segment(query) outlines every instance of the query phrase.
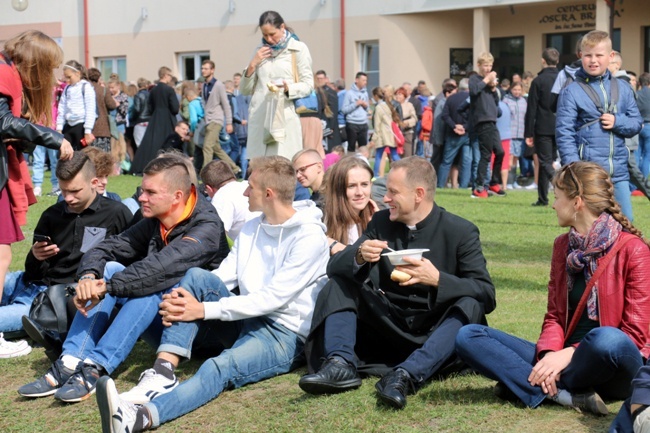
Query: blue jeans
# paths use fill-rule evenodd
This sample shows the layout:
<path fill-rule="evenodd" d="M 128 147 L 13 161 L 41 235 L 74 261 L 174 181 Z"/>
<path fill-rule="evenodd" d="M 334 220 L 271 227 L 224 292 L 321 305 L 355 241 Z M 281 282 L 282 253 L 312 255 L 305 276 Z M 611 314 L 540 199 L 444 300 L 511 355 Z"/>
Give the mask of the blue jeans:
<path fill-rule="evenodd" d="M 444 146 L 442 160 L 438 174 L 438 188 L 444 188 L 452 165 L 458 153 L 461 152 L 462 160 L 459 176 L 459 188 L 467 188 L 469 184 L 471 173 L 471 167 L 472 157 L 468 135 L 459 136 L 458 135 L 448 136 Z"/>
<path fill-rule="evenodd" d="M 39 293 L 47 288 L 47 286 L 33 283 L 25 284 L 23 280 L 24 271 L 17 271 L 6 274 L 5 278 L 2 298 L 0 302 L 0 332 L 9 332 L 22 330 L 22 315 L 28 315 L 33 300 Z"/>
<path fill-rule="evenodd" d="M 304 362 L 303 342 L 300 336 L 265 316 L 230 323 L 238 328 L 239 332 L 231 347 L 225 350 L 219 356 L 206 360 L 193 377 L 180 385 L 171 392 L 160 396 L 145 405 L 152 415 L 153 428 L 192 411 L 214 399 L 225 389 L 237 388 L 288 372 L 296 368 Z M 178 322 L 164 330 L 159 351 L 168 351 L 182 356 L 189 355 L 194 339 L 200 327 L 213 325 L 219 328 L 227 322 L 213 321 L 200 321 L 198 322 Z M 214 302 L 231 295 L 222 282 L 215 274 L 194 267 L 188 271 L 179 284 L 201 301 Z"/>
<path fill-rule="evenodd" d="M 628 336 L 619 329 L 611 327 L 600 327 L 590 331 L 583 339 L 573 355 L 570 363 L 562 372 L 558 387 L 572 392 L 593 388 L 602 396 L 618 399 L 627 398 L 631 392 L 631 381 L 638 369 L 644 364 L 639 350 Z M 547 397 L 541 387 L 529 385 L 528 378 L 536 361 L 535 344 L 483 325 L 467 325 L 461 329 L 456 338 L 456 350 L 458 355 L 473 368 L 488 378 L 502 382 L 530 408 L 536 408 Z"/>
<path fill-rule="evenodd" d="M 50 165 L 52 189 L 58 189 L 58 180 L 55 174 L 59 156 L 57 150 L 49 149 L 43 146 L 35 146 L 33 153 L 33 173 L 32 180 L 35 187 L 39 187 L 43 184 L 44 171 L 44 167 L 46 155 L 49 157 Z"/>
<path fill-rule="evenodd" d="M 478 170 L 478 165 L 480 158 L 480 151 L 479 146 L 478 139 L 475 138 L 470 140 L 471 156 L 471 181 L 470 181 L 474 188 L 476 188 L 476 182 Z"/>
<path fill-rule="evenodd" d="M 621 208 L 622 213 L 632 222 L 633 220 L 633 215 L 631 199 L 630 192 L 630 186 L 629 181 L 621 181 L 614 183 L 614 193 L 616 201 L 618 202 Z"/>
<path fill-rule="evenodd" d="M 637 162 L 639 167 L 645 178 L 647 178 L 650 174 L 650 122 L 645 122 L 643 128 L 639 134 L 639 145 L 637 153 Z"/>
<path fill-rule="evenodd" d="M 134 298 L 116 297 L 107 294 L 103 300 L 90 310 L 86 318 L 78 311 L 75 316 L 63 346 L 63 355 L 70 355 L 83 360 L 88 358 L 110 374 L 126 359 L 140 336 L 149 329 L 153 334 L 157 331 L 159 336 L 162 331 L 161 319 L 158 314 L 159 304 L 162 299 L 162 292 L 142 297 Z M 104 278 L 107 282 L 114 274 L 123 270 L 124 266 L 115 262 L 110 262 L 105 265 Z M 117 306 L 121 307 L 112 322 L 109 321 L 113 310 Z"/>
<path fill-rule="evenodd" d="M 397 161 L 401 159 L 397 151 L 397 148 L 385 146 L 384 147 L 380 147 L 376 150 L 376 154 L 374 168 L 374 177 L 379 177 L 380 176 L 379 172 L 382 158 L 384 152 L 387 147 L 390 149 L 390 153 L 392 161 Z M 384 173 L 380 174 L 383 176 Z"/>

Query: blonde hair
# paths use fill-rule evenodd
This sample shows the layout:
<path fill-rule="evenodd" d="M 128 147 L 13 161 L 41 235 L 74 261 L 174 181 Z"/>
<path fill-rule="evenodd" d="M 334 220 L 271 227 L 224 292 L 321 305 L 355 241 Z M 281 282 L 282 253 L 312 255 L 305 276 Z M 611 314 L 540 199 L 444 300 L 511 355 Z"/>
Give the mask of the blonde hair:
<path fill-rule="evenodd" d="M 583 51 L 587 48 L 592 48 L 601 43 L 605 43 L 608 51 L 612 51 L 612 42 L 607 32 L 598 30 L 593 30 L 583 36 L 580 46 L 581 51 Z"/>
<path fill-rule="evenodd" d="M 252 159 L 249 164 L 251 171 L 257 173 L 257 178 L 260 184 L 261 188 L 269 188 L 274 191 L 280 201 L 286 204 L 291 204 L 295 195 L 296 177 L 295 171 L 292 164 L 287 158 L 279 156 L 267 156 Z"/>
<path fill-rule="evenodd" d="M 35 30 L 28 30 L 10 39 L 5 42 L 4 51 L 15 65 L 21 79 L 25 96 L 26 109 L 23 109 L 25 117 L 34 123 L 52 124 L 52 89 L 56 84 L 54 69 L 61 65 L 63 58 L 63 52 L 56 42 L 42 32 Z"/>
<path fill-rule="evenodd" d="M 477 64 L 480 65 L 487 63 L 494 63 L 494 58 L 492 54 L 488 52 L 483 52 L 478 56 L 477 60 Z"/>
<path fill-rule="evenodd" d="M 163 79 L 166 75 L 172 75 L 172 72 L 170 68 L 164 66 L 159 68 L 158 73 L 159 79 Z"/>
<path fill-rule="evenodd" d="M 564 166 L 554 177 L 552 183 L 554 187 L 562 191 L 570 199 L 581 197 L 589 211 L 595 215 L 599 215 L 606 212 L 622 225 L 624 230 L 643 239 L 641 231 L 634 227 L 627 217 L 623 214 L 619 204 L 615 199 L 614 186 L 607 172 L 599 165 L 593 162 L 579 161 Z M 644 239 L 645 244 L 650 245 L 648 241 Z"/>

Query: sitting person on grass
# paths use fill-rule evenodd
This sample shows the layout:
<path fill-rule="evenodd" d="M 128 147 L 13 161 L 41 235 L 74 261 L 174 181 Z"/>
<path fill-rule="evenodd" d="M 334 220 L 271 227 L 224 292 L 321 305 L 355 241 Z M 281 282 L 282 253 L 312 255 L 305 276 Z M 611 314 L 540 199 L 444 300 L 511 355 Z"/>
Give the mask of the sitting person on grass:
<path fill-rule="evenodd" d="M 234 173 L 230 167 L 226 162 L 219 160 L 213 160 L 204 167 L 200 173 L 200 177 L 205 186 L 205 190 L 222 221 L 227 235 L 231 240 L 235 240 L 244 224 L 246 222 L 255 217 L 259 216 L 259 212 L 253 212 L 249 211 L 249 202 L 248 197 L 243 194 L 249 186 L 247 181 L 238 182 Z"/>
<path fill-rule="evenodd" d="M 354 156 L 349 156 L 342 159 L 329 169 L 326 177 L 325 212 L 324 221 L 326 225 L 330 255 L 336 254 L 347 246 L 355 243 L 365 230 L 373 214 L 378 210 L 376 204 L 370 198 L 371 194 L 373 171 L 364 161 Z"/>
<path fill-rule="evenodd" d="M 310 325 L 315 300 L 326 279 L 327 245 L 321 211 L 313 205 L 297 210 L 292 206 L 295 184 L 295 173 L 290 161 L 278 155 L 253 159 L 250 165 L 252 170 L 247 191 L 251 211 L 261 211 L 262 215 L 246 223 L 235 241 L 232 251 L 217 270 L 211 273 L 198 269 L 191 269 L 180 282 L 181 287 L 164 296 L 160 309 L 165 326 L 154 367 L 144 372 L 139 384 L 129 392 L 119 396 L 112 378 L 104 377 L 98 383 L 97 399 L 104 433 L 137 432 L 150 429 L 188 413 L 216 398 L 225 389 L 237 388 L 291 371 L 304 363 L 303 347 Z M 201 346 L 225 349 L 217 356 L 206 361 L 191 379 L 177 386 L 174 371 L 181 359 L 188 358 Z M 238 287 L 239 295 L 231 292 Z M 201 336 L 213 336 L 202 340 Z"/>
<path fill-rule="evenodd" d="M 104 374 L 112 374 L 128 355 L 140 336 L 147 331 L 147 336 L 156 347 L 163 329 L 157 312 L 163 294 L 179 282 L 187 270 L 193 267 L 216 269 L 229 251 L 222 224 L 214 208 L 205 200 L 199 199 L 189 174 L 195 172 L 188 159 L 174 155 L 164 155 L 153 160 L 145 167 L 142 182 L 142 193 L 139 198 L 144 218 L 121 234 L 103 242 L 85 254 L 77 270 L 78 284 L 74 302 L 78 310 L 63 346 L 62 356 L 55 360 L 45 375 L 17 390 L 21 396 L 34 398 L 53 395 L 59 400 L 69 403 L 82 401 L 94 393 L 97 380 Z M 112 323 L 108 320 L 116 307 L 120 307 Z"/>
<path fill-rule="evenodd" d="M 34 242 L 25 260 L 25 270 L 10 273 L 5 277 L 4 288 L 0 287 L 0 333 L 23 330 L 22 317 L 29 314 L 30 307 L 34 298 L 49 286 L 74 282 L 78 265 L 84 253 L 127 227 L 132 215 L 125 206 L 118 202 L 104 198 L 97 191 L 99 182 L 92 162 L 84 153 L 76 151 L 70 160 L 59 161 L 55 172 L 60 185 L 62 201 L 51 206 L 42 213 L 34 231 Z M 0 336 L 0 358 L 20 356 L 30 353 L 31 348 L 26 342 L 6 342 Z"/>
<path fill-rule="evenodd" d="M 470 325 L 461 329 L 456 340 L 457 353 L 472 368 L 489 378 L 498 381 L 494 391 L 498 397 L 521 400 L 527 407 L 536 408 L 545 400 L 603 415 L 609 412 L 602 398 L 623 399 L 630 396 L 632 378 L 650 354 L 650 288 L 647 283 L 650 273 L 650 250 L 642 235 L 626 218 L 614 196 L 614 186 L 607 172 L 594 162 L 575 162 L 562 167 L 553 180 L 555 198 L 554 207 L 560 227 L 570 227 L 570 232 L 555 238 L 548 288 L 548 309 L 543 321 L 541 334 L 536 344 L 482 325 Z"/>
<path fill-rule="evenodd" d="M 310 394 L 336 393 L 358 388 L 361 384 L 359 373 L 384 375 L 375 385 L 380 401 L 390 406 L 401 409 L 407 404 L 406 398 L 435 374 L 442 374 L 460 369 L 454 350 L 455 333 L 466 323 L 485 323 L 485 315 L 495 309 L 495 293 L 482 252 L 478 229 L 471 223 L 440 208 L 434 201 L 436 178 L 434 168 L 428 160 L 413 156 L 394 162 L 387 177 L 387 192 L 383 200 L 389 207 L 374 214 L 363 235 L 352 245 L 331 257 L 328 266 L 329 281 L 318 297 L 306 349 L 309 373 L 300 379 L 299 386 Z M 421 260 L 406 258 L 407 264 L 395 267 L 384 254 L 390 249 L 397 250 L 421 248 L 425 251 Z"/>

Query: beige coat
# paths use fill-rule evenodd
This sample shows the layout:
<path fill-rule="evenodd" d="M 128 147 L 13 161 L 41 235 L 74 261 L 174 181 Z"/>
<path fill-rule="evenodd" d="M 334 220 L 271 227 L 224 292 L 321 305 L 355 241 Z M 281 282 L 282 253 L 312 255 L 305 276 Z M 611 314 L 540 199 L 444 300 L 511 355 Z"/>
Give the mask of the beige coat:
<path fill-rule="evenodd" d="M 417 122 L 417 115 L 414 107 L 411 102 L 407 101 L 401 104 L 402 110 L 402 114 L 404 125 L 404 130 L 410 129 L 414 128 Z"/>
<path fill-rule="evenodd" d="M 373 141 L 375 144 L 375 148 L 379 148 L 387 146 L 390 147 L 396 147 L 394 136 L 392 130 L 392 115 L 390 109 L 384 101 L 382 101 L 376 105 L 373 116 L 373 122 L 374 130 Z"/>
<path fill-rule="evenodd" d="M 314 84 L 310 53 L 305 43 L 291 39 L 284 50 L 274 58 L 268 59 L 261 63 L 256 70 L 250 77 L 246 77 L 245 70 L 241 79 L 240 90 L 243 95 L 252 95 L 249 110 L 248 127 L 247 154 L 248 158 L 271 155 L 279 155 L 291 159 L 296 152 L 302 150 L 302 134 L 300 121 L 294 107 L 293 100 L 310 95 Z M 285 136 L 284 141 L 264 145 L 264 126 L 268 99 L 272 97 L 272 93 L 268 90 L 267 83 L 279 78 L 286 80 L 289 85 L 289 94 L 284 106 L 285 128 Z M 298 72 L 299 82 L 295 83 L 292 64 L 292 57 L 291 52 L 295 52 Z"/>

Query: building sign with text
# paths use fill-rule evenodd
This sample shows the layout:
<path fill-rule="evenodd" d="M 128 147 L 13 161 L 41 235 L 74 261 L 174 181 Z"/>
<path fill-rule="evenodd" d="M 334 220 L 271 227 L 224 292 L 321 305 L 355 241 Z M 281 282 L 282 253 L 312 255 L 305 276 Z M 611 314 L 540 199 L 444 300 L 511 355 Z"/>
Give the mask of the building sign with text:
<path fill-rule="evenodd" d="M 539 24 L 552 24 L 554 30 L 586 30 L 595 29 L 596 11 L 596 5 L 593 3 L 585 3 L 581 4 L 565 5 L 556 7 L 552 13 L 543 16 L 538 20 Z M 616 10 L 615 15 L 620 18 L 622 10 Z"/>

